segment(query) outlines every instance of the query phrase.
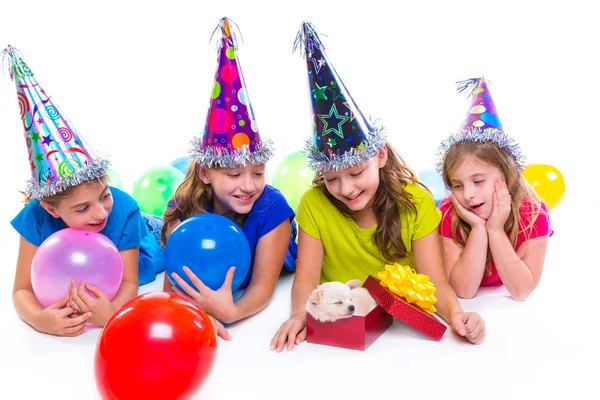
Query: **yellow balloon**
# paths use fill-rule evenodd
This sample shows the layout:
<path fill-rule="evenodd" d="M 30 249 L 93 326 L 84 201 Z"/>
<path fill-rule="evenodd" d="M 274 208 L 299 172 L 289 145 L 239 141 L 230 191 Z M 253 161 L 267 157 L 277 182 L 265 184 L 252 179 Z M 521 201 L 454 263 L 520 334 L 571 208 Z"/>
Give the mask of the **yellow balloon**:
<path fill-rule="evenodd" d="M 523 173 L 525 179 L 534 189 L 543 202 L 551 209 L 554 209 L 560 202 L 565 192 L 566 188 L 564 178 L 561 172 L 556 168 L 550 165 L 544 164 L 529 164 Z"/>

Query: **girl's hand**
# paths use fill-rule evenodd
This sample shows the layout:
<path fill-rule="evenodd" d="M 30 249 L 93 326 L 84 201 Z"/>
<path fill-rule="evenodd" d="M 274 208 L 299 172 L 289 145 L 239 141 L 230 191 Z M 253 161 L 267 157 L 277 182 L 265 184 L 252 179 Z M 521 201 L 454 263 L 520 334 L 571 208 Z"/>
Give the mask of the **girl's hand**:
<path fill-rule="evenodd" d="M 281 326 L 274 336 L 270 345 L 270 349 L 280 353 L 285 346 L 286 341 L 287 343 L 287 350 L 291 351 L 295 345 L 299 344 L 306 339 L 306 315 L 305 314 L 298 316 L 293 316 L 281 325 Z"/>
<path fill-rule="evenodd" d="M 79 289 L 74 279 L 72 279 L 68 290 L 70 299 L 69 306 L 75 310 L 75 312 L 82 314 L 91 311 L 87 307 L 85 303 L 79 297 L 78 293 Z M 83 282 L 81 286 L 83 288 Z"/>
<path fill-rule="evenodd" d="M 221 322 L 220 322 L 210 315 L 208 315 L 208 316 L 211 321 L 213 325 L 215 330 L 215 334 L 225 340 L 229 341 L 231 340 L 231 336 Z"/>
<path fill-rule="evenodd" d="M 504 232 L 504 226 L 510 214 L 511 208 L 511 196 L 505 183 L 503 182 L 496 182 L 495 187 L 495 191 L 493 195 L 493 206 L 492 213 L 487 221 L 486 227 L 488 231 Z"/>
<path fill-rule="evenodd" d="M 69 299 L 69 292 L 61 300 L 56 303 L 51 305 L 37 314 L 37 318 L 36 329 L 44 333 L 59 336 L 65 336 L 70 337 L 77 336 L 83 333 L 87 322 L 92 314 L 88 312 L 71 318 L 69 317 L 75 312 L 73 308 L 67 306 Z"/>
<path fill-rule="evenodd" d="M 453 314 L 450 319 L 450 323 L 453 329 L 461 336 L 465 337 L 470 342 L 474 344 L 481 344 L 485 337 L 486 332 L 485 323 L 479 314 L 474 312 L 459 312 Z"/>
<path fill-rule="evenodd" d="M 185 265 L 183 270 L 198 290 L 196 290 L 175 273 L 171 274 L 173 278 L 183 290 L 183 291 L 174 286 L 173 289 L 177 294 L 190 298 L 196 302 L 206 313 L 223 322 L 230 323 L 237 320 L 237 308 L 233 300 L 232 289 L 232 282 L 235 270 L 235 267 L 231 267 L 228 271 L 223 285 L 216 291 L 209 288 Z"/>
<path fill-rule="evenodd" d="M 94 286 L 83 282 L 82 282 L 73 295 L 73 286 L 75 286 L 75 281 L 73 280 L 71 284 L 71 305 L 78 313 L 87 312 L 91 312 L 90 322 L 103 327 L 115 311 L 116 311 L 110 300 L 101 290 Z M 87 291 L 92 292 L 91 296 Z"/>
<path fill-rule="evenodd" d="M 478 226 L 485 227 L 487 221 L 480 217 L 471 211 L 462 206 L 456 198 L 454 194 L 452 194 L 452 201 L 455 210 L 460 218 L 469 224 L 473 228 Z"/>

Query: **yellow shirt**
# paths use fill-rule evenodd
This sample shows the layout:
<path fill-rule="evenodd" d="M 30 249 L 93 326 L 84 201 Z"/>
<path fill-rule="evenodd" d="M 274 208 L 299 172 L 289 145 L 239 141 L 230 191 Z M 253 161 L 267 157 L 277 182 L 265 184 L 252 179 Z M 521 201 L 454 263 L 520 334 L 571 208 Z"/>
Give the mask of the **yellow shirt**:
<path fill-rule="evenodd" d="M 377 228 L 377 223 L 368 229 L 362 229 L 350 218 L 345 216 L 331 203 L 320 189 L 311 188 L 303 195 L 297 210 L 296 220 L 300 227 L 309 235 L 321 241 L 324 248 L 324 254 L 320 282 L 337 281 L 346 282 L 353 279 L 359 279 L 363 282 L 369 274 L 377 279 L 377 272 L 384 270 L 386 261 L 380 251 L 373 242 L 373 236 Z M 412 248 L 412 242 L 427 235 L 436 229 L 441 219 L 441 213 L 437 208 L 434 200 L 430 193 L 421 186 L 410 183 L 404 189 L 413 195 L 411 200 L 416 208 L 416 213 L 399 205 L 399 211 L 401 222 L 401 237 L 407 249 L 407 256 L 403 259 L 395 262 L 416 268 Z"/>

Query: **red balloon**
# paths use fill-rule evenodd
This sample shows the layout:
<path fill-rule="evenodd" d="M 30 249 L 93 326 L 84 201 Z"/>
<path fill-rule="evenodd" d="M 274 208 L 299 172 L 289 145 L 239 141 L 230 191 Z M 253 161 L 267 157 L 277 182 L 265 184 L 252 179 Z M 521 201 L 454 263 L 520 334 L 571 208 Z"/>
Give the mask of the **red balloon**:
<path fill-rule="evenodd" d="M 208 376 L 214 364 L 216 356 L 217 341 L 213 325 L 206 313 L 194 303 L 174 293 L 155 292 L 140 295 L 123 305 L 106 324 L 97 342 L 95 356 L 95 377 L 97 386 L 103 400 L 154 399 L 189 399 L 198 391 Z"/>

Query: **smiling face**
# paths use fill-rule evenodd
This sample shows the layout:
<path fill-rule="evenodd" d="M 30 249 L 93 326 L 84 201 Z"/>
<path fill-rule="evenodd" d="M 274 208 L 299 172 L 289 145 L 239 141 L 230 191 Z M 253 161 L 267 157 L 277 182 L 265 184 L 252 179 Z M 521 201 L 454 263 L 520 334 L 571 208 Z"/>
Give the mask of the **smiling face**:
<path fill-rule="evenodd" d="M 457 163 L 456 167 L 449 174 L 452 192 L 462 206 L 482 218 L 487 220 L 491 215 L 493 207 L 493 197 L 496 182 L 505 182 L 505 178 L 499 169 L 472 156 L 468 156 L 461 161 Z"/>
<path fill-rule="evenodd" d="M 214 212 L 221 215 L 225 215 L 233 212 L 239 214 L 248 214 L 256 201 L 264 191 L 265 183 L 265 164 L 256 165 L 248 164 L 246 166 L 234 168 L 214 168 L 198 167 L 198 174 L 205 185 L 211 184 L 214 193 L 213 200 Z"/>
<path fill-rule="evenodd" d="M 337 172 L 327 172 L 323 174 L 324 182 L 329 193 L 335 198 L 343 203 L 352 211 L 357 212 L 370 207 L 372 204 L 380 182 L 379 171 L 385 164 L 387 160 L 387 148 L 384 146 L 377 155 L 367 162 L 358 166 L 341 170 Z"/>
<path fill-rule="evenodd" d="M 67 227 L 94 232 L 100 232 L 106 225 L 109 216 L 113 206 L 113 198 L 105 178 L 104 178 L 83 183 L 69 190 L 68 194 L 61 196 L 39 201 L 43 208 L 56 218 L 61 218 Z"/>

